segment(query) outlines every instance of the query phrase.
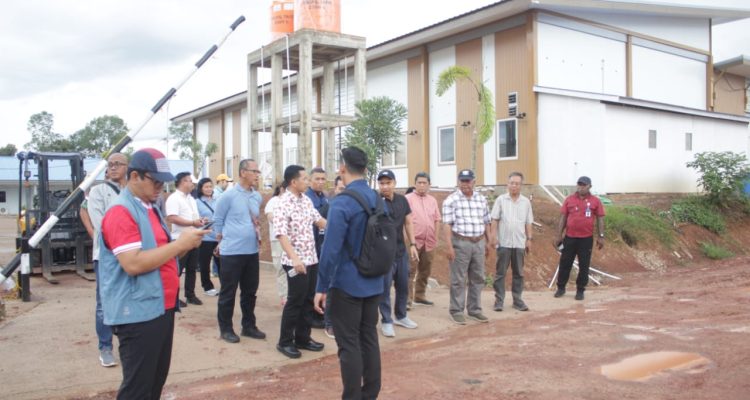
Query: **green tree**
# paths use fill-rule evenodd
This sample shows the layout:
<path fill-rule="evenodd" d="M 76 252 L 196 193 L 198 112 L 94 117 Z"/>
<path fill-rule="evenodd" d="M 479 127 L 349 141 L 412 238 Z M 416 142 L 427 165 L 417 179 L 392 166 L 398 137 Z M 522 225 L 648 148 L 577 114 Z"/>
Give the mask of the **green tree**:
<path fill-rule="evenodd" d="M 481 82 L 479 82 L 472 78 L 471 72 L 468 68 L 459 66 L 452 66 L 440 73 L 436 91 L 437 96 L 443 96 L 448 89 L 458 82 L 464 80 L 469 82 L 476 89 L 479 108 L 474 126 L 476 127 L 472 133 L 472 138 L 471 169 L 476 171 L 478 145 L 483 144 L 491 137 L 495 121 L 495 110 L 492 92 Z"/>
<path fill-rule="evenodd" d="M 0 156 L 13 156 L 17 153 L 17 149 L 15 145 L 15 144 L 10 143 L 5 146 L 0 148 Z"/>
<path fill-rule="evenodd" d="M 71 141 L 63 137 L 61 134 L 53 132 L 54 116 L 46 111 L 31 115 L 27 124 L 27 130 L 32 134 L 31 142 L 27 143 L 24 147 L 30 150 L 42 152 L 65 152 L 74 151 L 75 149 Z"/>
<path fill-rule="evenodd" d="M 169 137 L 175 141 L 172 148 L 173 151 L 178 152 L 181 159 L 192 159 L 194 164 L 194 171 L 195 175 L 199 175 L 206 159 L 218 150 L 218 146 L 214 143 L 208 143 L 205 147 L 199 142 L 195 138 L 193 134 L 192 125 L 188 123 L 172 124 L 169 128 Z"/>
<path fill-rule="evenodd" d="M 356 102 L 355 120 L 346 130 L 345 146 L 355 146 L 366 152 L 368 156 L 368 175 L 371 181 L 378 169 L 378 161 L 382 159 L 383 155 L 394 151 L 403 138 L 401 124 L 407 117 L 407 110 L 404 105 L 388 97 L 376 97 Z"/>
<path fill-rule="evenodd" d="M 735 153 L 730 151 L 723 152 L 702 152 L 696 154 L 694 160 L 686 164 L 687 167 L 695 169 L 700 174 L 697 182 L 703 189 L 706 193 L 707 197 L 715 204 L 725 206 L 742 192 L 743 184 L 750 176 L 750 167 L 744 154 Z"/>
<path fill-rule="evenodd" d="M 100 157 L 114 146 L 120 138 L 127 134 L 129 129 L 123 120 L 118 116 L 105 115 L 93 119 L 82 129 L 73 134 L 70 139 L 78 151 L 89 157 Z"/>

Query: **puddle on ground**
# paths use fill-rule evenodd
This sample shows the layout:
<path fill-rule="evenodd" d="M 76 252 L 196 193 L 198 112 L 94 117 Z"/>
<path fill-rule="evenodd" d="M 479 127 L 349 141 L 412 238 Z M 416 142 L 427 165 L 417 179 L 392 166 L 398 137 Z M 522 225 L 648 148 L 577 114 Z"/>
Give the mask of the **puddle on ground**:
<path fill-rule="evenodd" d="M 674 352 L 663 351 L 642 354 L 627 358 L 617 363 L 605 365 L 600 368 L 600 373 L 610 379 L 626 381 L 634 381 L 641 382 L 646 381 L 665 372 L 685 371 L 694 373 L 703 372 L 710 363 L 708 359 L 696 353 Z"/>

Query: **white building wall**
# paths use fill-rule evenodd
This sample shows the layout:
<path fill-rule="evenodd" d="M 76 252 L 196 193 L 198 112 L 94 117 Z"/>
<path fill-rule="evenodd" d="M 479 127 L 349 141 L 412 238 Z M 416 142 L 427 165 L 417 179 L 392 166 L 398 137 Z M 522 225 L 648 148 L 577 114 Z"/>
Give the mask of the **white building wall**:
<path fill-rule="evenodd" d="M 538 45 L 537 49 L 538 71 L 538 86 L 619 95 L 626 95 L 626 43 L 622 41 L 595 35 L 544 23 L 538 23 Z"/>
<path fill-rule="evenodd" d="M 368 98 L 381 97 L 388 97 L 400 103 L 406 108 L 408 105 L 408 76 L 407 63 L 406 60 L 367 71 Z M 397 187 L 408 187 L 410 182 L 406 165 L 400 166 L 386 166 L 396 174 Z M 404 120 L 401 125 L 401 131 L 407 131 L 407 120 Z"/>
<path fill-rule="evenodd" d="M 240 126 L 241 149 L 240 154 L 242 159 L 250 158 L 251 151 L 250 146 L 250 134 L 248 129 L 247 116 L 247 107 L 243 107 L 241 110 L 240 122 L 241 128 Z"/>
<path fill-rule="evenodd" d="M 483 69 L 482 74 L 482 79 L 492 94 L 492 98 L 496 100 L 495 61 L 495 34 L 487 35 L 482 38 L 482 61 Z M 493 132 L 489 140 L 485 142 L 483 150 L 484 162 L 484 185 L 493 185 L 498 184 L 496 173 L 497 173 L 496 149 L 497 135 L 493 126 Z"/>
<path fill-rule="evenodd" d="M 700 61 L 656 50 L 634 45 L 632 49 L 632 64 L 633 68 L 632 77 L 633 97 L 658 102 L 705 110 L 706 106 L 706 64 Z"/>
<path fill-rule="evenodd" d="M 575 185 L 577 178 L 582 175 L 588 176 L 592 179 L 594 191 L 601 192 L 605 191 L 606 184 L 605 180 L 606 172 L 604 160 L 606 156 L 602 150 L 605 144 L 605 135 L 603 130 L 605 106 L 598 101 L 580 99 L 569 97 L 538 93 L 538 116 L 539 182 L 544 185 L 559 185 L 566 186 Z"/>
<path fill-rule="evenodd" d="M 684 166 L 700 151 L 728 151 L 741 152 L 747 148 L 747 124 L 667 112 L 605 104 L 597 100 L 582 99 L 539 93 L 539 144 L 540 182 L 545 185 L 574 185 L 578 176 L 586 175 L 592 178 L 594 193 L 647 192 L 695 192 L 697 175 L 695 171 Z M 649 148 L 649 130 L 657 131 L 657 144 L 655 149 Z M 687 132 L 692 133 L 692 150 L 685 150 L 685 136 Z"/>
<path fill-rule="evenodd" d="M 694 18 L 672 17 L 663 15 L 655 16 L 651 15 L 602 12 L 592 12 L 576 11 L 576 17 L 616 27 L 681 44 L 687 46 L 707 51 L 710 49 L 709 20 L 704 18 Z"/>
<path fill-rule="evenodd" d="M 455 163 L 443 165 L 439 165 L 438 132 L 438 127 L 455 126 L 456 122 L 456 95 L 455 86 L 448 90 L 442 97 L 438 97 L 435 93 L 439 75 L 442 71 L 456 64 L 455 47 L 452 46 L 429 53 L 429 106 L 430 166 L 432 185 L 440 187 L 452 187 L 456 186 L 457 172 Z"/>

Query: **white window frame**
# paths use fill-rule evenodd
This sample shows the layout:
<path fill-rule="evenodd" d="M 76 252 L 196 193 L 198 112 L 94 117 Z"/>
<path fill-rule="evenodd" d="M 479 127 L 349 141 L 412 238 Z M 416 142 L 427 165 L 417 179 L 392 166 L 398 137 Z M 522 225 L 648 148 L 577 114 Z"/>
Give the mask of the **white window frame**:
<path fill-rule="evenodd" d="M 404 148 L 403 152 L 405 155 L 404 159 L 405 163 L 401 164 L 396 164 L 396 151 L 389 153 L 384 154 L 380 164 L 384 167 L 393 168 L 402 168 L 407 166 L 406 162 L 408 162 L 408 155 L 407 132 L 403 131 L 401 134 Z"/>
<path fill-rule="evenodd" d="M 225 160 L 225 174 L 231 178 L 233 178 L 233 176 L 232 157 L 226 157 Z"/>
<path fill-rule="evenodd" d="M 438 146 L 437 149 L 438 165 L 456 165 L 456 133 L 457 129 L 456 129 L 455 125 L 447 125 L 438 127 L 438 138 L 437 142 Z M 453 161 L 444 161 L 441 159 L 442 155 L 442 131 L 445 129 L 453 129 Z"/>
<path fill-rule="evenodd" d="M 518 160 L 519 156 L 519 149 L 518 144 L 519 140 L 518 125 L 518 118 L 506 118 L 504 119 L 498 119 L 496 122 L 496 140 L 497 144 L 496 149 L 496 156 L 498 161 L 505 160 Z M 501 123 L 504 123 L 508 121 L 512 121 L 513 123 L 515 138 L 515 156 L 507 157 L 502 157 L 500 153 L 500 144 L 501 146 L 500 135 L 501 132 L 500 127 Z"/>

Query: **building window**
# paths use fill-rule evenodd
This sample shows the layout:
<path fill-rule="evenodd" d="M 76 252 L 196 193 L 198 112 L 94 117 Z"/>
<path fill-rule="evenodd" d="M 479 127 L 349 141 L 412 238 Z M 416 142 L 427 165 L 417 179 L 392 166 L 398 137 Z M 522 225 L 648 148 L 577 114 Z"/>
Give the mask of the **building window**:
<path fill-rule="evenodd" d="M 686 132 L 685 135 L 685 150 L 688 151 L 692 151 L 693 149 L 693 134 L 690 132 Z"/>
<path fill-rule="evenodd" d="M 6 201 L 6 191 L 0 191 L 0 203 L 5 203 Z"/>
<path fill-rule="evenodd" d="M 652 149 L 656 149 L 657 147 L 657 131 L 655 130 L 649 130 L 648 143 L 649 148 Z"/>
<path fill-rule="evenodd" d="M 406 132 L 402 132 L 399 144 L 396 147 L 395 151 L 392 153 L 387 153 L 383 155 L 382 164 L 383 166 L 394 167 L 401 167 L 406 166 L 407 155 L 406 140 Z"/>
<path fill-rule="evenodd" d="M 231 157 L 225 159 L 225 174 L 229 176 L 231 179 L 233 176 L 232 159 Z"/>
<path fill-rule="evenodd" d="M 439 128 L 438 142 L 439 164 L 450 164 L 455 163 L 455 127 L 451 126 L 452 127 L 445 127 Z"/>
<path fill-rule="evenodd" d="M 498 159 L 517 158 L 518 154 L 517 143 L 517 120 L 514 118 L 497 121 L 498 149 Z"/>

